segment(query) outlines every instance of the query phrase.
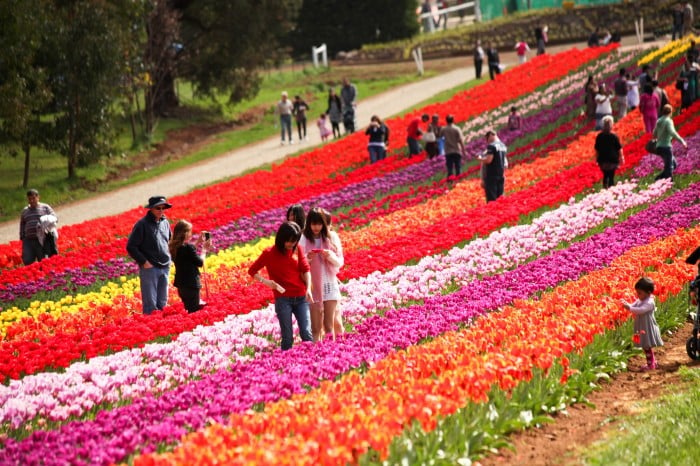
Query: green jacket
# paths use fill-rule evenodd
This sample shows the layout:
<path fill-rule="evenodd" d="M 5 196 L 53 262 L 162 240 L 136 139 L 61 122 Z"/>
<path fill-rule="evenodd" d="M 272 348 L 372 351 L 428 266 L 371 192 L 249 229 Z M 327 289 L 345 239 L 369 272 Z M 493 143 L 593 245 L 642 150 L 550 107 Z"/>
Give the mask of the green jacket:
<path fill-rule="evenodd" d="M 653 137 L 657 139 L 657 147 L 671 147 L 672 138 L 684 144 L 686 143 L 681 136 L 677 133 L 672 119 L 668 116 L 663 116 L 658 119 L 653 132 Z"/>

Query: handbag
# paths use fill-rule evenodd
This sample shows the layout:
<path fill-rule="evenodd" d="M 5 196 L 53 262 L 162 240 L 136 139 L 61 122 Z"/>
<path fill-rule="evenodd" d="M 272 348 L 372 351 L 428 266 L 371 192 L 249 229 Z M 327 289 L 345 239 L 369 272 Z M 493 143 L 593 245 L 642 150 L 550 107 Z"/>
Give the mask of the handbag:
<path fill-rule="evenodd" d="M 423 135 L 423 141 L 429 143 L 437 142 L 436 141 L 436 134 L 431 131 L 429 131 Z"/>
<path fill-rule="evenodd" d="M 648 153 L 653 154 L 657 154 L 658 156 L 657 140 L 655 139 L 651 139 L 645 144 L 645 149 Z"/>

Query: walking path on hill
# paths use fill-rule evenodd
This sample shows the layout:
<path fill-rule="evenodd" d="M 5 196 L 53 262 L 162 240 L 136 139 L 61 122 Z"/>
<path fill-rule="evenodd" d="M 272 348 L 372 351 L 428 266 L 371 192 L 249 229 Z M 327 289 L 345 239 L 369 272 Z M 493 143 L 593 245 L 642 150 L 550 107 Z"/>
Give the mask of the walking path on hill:
<path fill-rule="evenodd" d="M 75 224 L 91 219 L 113 215 L 145 204 L 150 196 L 158 194 L 170 197 L 186 193 L 197 187 L 210 184 L 271 162 L 278 161 L 301 150 L 308 150 L 322 143 L 315 123 L 315 118 L 309 118 L 308 140 L 299 144 L 281 146 L 279 137 L 274 137 L 225 153 L 221 155 L 147 180 L 87 199 L 64 205 L 53 205 L 59 218 L 59 226 Z M 463 57 L 459 60 L 466 65 L 440 75 L 402 86 L 358 102 L 356 120 L 360 130 L 366 127 L 372 114 L 376 114 L 384 119 L 401 113 L 436 94 L 463 84 L 474 78 L 475 74 L 471 57 Z M 18 239 L 19 211 L 17 221 L 0 223 L 0 244 Z M 585 42 L 548 47 L 548 53 L 557 53 L 574 47 L 585 48 Z M 507 66 L 517 64 L 515 52 L 500 53 L 502 63 Z M 625 37 L 621 44 L 626 47 L 636 46 L 636 37 Z M 404 128 L 396 128 L 393 132 L 399 139 L 404 137 Z M 423 67 L 430 70 L 430 62 L 426 61 Z M 292 127 L 296 142 L 296 128 Z M 52 199 L 41 199 L 50 204 Z M 487 68 L 484 75 L 488 78 Z"/>

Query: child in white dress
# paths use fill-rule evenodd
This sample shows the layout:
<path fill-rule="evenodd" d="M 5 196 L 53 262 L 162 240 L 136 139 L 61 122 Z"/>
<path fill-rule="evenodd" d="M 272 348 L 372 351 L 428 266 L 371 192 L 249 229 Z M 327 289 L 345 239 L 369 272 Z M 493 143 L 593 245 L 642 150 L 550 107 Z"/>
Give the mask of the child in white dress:
<path fill-rule="evenodd" d="M 322 141 L 326 142 L 331 134 L 331 130 L 327 127 L 327 117 L 325 113 L 322 113 L 317 121 L 317 125 L 319 129 Z"/>

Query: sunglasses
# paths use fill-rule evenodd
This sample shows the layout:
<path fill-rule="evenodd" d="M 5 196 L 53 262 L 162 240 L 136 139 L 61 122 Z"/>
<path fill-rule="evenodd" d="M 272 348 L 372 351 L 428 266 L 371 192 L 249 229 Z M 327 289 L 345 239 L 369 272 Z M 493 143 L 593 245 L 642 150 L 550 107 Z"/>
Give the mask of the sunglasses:
<path fill-rule="evenodd" d="M 165 210 L 165 207 L 161 206 L 159 207 L 154 207 L 153 209 L 158 211 L 162 211 Z"/>

